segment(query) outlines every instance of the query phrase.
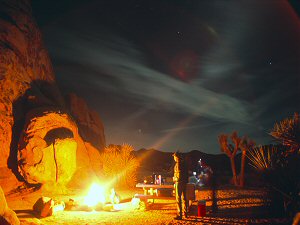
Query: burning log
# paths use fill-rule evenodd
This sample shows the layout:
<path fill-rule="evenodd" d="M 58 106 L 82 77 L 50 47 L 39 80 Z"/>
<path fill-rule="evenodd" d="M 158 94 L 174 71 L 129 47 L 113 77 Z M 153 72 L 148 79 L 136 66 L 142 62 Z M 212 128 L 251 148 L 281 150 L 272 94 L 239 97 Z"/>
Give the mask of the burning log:
<path fill-rule="evenodd" d="M 113 211 L 115 210 L 115 206 L 119 204 L 120 202 L 120 197 L 116 192 L 114 188 L 108 188 L 107 186 L 98 184 L 99 183 L 93 183 L 88 193 L 84 198 L 84 199 L 83 203 L 79 205 L 73 201 L 74 202 L 70 202 L 70 207 L 68 205 L 68 208 L 73 208 L 82 209 L 89 211 L 94 210 L 98 211 L 102 210 L 107 211 Z"/>
<path fill-rule="evenodd" d="M 108 187 L 104 185 L 100 185 L 99 183 L 93 183 L 85 196 L 74 199 L 70 198 L 66 203 L 65 210 L 72 211 L 88 211 L 86 212 L 95 211 L 113 211 L 124 210 L 124 205 L 126 205 L 126 209 L 132 208 L 130 207 L 129 207 L 125 204 L 122 205 L 120 202 L 120 197 L 116 192 L 114 188 L 108 188 Z"/>

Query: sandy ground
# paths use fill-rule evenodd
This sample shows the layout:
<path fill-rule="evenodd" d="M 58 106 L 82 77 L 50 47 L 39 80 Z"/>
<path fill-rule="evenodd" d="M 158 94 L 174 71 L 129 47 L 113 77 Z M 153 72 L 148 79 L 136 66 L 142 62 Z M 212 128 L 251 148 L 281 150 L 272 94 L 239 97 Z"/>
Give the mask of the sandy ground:
<path fill-rule="evenodd" d="M 15 211 L 22 225 L 57 225 L 85 225 L 108 224 L 193 224 L 250 224 L 291 224 L 290 220 L 283 218 L 276 218 L 276 216 L 269 216 L 272 214 L 266 206 L 267 202 L 265 197 L 266 193 L 263 189 L 246 189 L 242 190 L 225 187 L 215 191 L 215 203 L 217 203 L 217 212 L 211 213 L 212 199 L 212 191 L 201 191 L 196 193 L 197 198 L 206 200 L 207 215 L 204 217 L 197 217 L 197 202 L 193 202 L 190 211 L 190 215 L 188 219 L 179 220 L 174 220 L 176 213 L 176 203 L 174 198 L 164 199 L 156 199 L 154 203 L 150 202 L 146 210 L 142 209 L 132 209 L 130 201 L 134 193 L 141 193 L 141 190 L 119 191 L 120 196 L 123 200 L 121 204 L 117 205 L 115 210 L 89 211 L 61 211 L 52 216 L 44 218 L 38 218 L 33 214 L 32 207 L 35 202 L 42 194 L 38 192 L 31 194 L 27 193 L 19 194 L 12 194 L 7 196 L 7 200 L 9 207 Z M 70 198 L 76 199 L 76 195 L 56 195 L 56 200 L 61 200 L 66 201 Z"/>

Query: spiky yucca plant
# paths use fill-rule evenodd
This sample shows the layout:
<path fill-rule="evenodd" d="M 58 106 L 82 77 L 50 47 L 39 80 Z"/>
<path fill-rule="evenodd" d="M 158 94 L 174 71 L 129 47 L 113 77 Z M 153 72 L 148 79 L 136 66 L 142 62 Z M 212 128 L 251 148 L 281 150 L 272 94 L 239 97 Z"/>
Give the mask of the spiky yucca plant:
<path fill-rule="evenodd" d="M 286 155 L 287 149 L 283 145 L 276 146 L 260 146 L 252 149 L 248 151 L 247 157 L 249 158 L 250 162 L 249 164 L 255 168 L 268 184 L 270 188 L 271 197 L 274 202 L 272 203 L 275 210 L 279 213 L 281 213 L 280 208 L 284 209 L 286 214 L 292 214 L 299 209 L 299 179 L 300 175 L 299 168 L 299 155 Z"/>
<path fill-rule="evenodd" d="M 122 187 L 127 187 L 132 188 L 136 183 L 136 178 L 137 170 L 139 166 L 139 163 L 132 153 L 134 150 L 132 146 L 128 144 L 123 144 L 121 145 L 110 145 L 106 147 L 101 155 L 103 166 L 103 173 L 106 179 L 111 181 L 113 186 Z"/>
<path fill-rule="evenodd" d="M 300 125 L 299 114 L 295 113 L 293 117 L 285 119 L 280 122 L 275 124 L 270 134 L 280 145 L 280 150 L 271 147 L 255 149 L 248 154 L 248 158 L 250 159 L 251 163 L 268 183 L 276 192 L 273 193 L 273 197 L 278 196 L 283 198 L 285 212 L 289 214 L 294 214 L 295 212 L 300 210 L 300 157 L 299 151 L 300 147 Z M 278 203 L 273 205 L 279 205 Z"/>
<path fill-rule="evenodd" d="M 289 149 L 286 153 L 299 153 L 300 147 L 300 123 L 299 114 L 297 113 L 296 112 L 292 118 L 288 118 L 283 120 L 278 123 L 275 123 L 274 127 L 270 133 L 271 136 L 275 138 L 277 142 L 281 144 L 289 147 Z"/>
<path fill-rule="evenodd" d="M 257 170 L 262 172 L 266 170 L 269 170 L 274 169 L 279 165 L 280 161 L 280 157 L 282 153 L 277 147 L 273 146 L 258 146 L 248 150 L 247 155 L 248 159 L 251 160 L 249 164 Z"/>
<path fill-rule="evenodd" d="M 284 184 L 288 184 L 287 176 L 283 176 L 286 172 L 284 165 L 280 163 L 281 155 L 281 151 L 277 147 L 271 146 L 260 146 L 253 148 L 248 151 L 247 156 L 250 162 L 249 164 L 257 170 L 257 171 L 264 180 L 269 188 L 269 196 L 271 203 L 271 209 L 279 215 L 283 213 L 283 204 L 284 206 L 282 194 L 286 195 L 287 186 L 286 188 Z"/>

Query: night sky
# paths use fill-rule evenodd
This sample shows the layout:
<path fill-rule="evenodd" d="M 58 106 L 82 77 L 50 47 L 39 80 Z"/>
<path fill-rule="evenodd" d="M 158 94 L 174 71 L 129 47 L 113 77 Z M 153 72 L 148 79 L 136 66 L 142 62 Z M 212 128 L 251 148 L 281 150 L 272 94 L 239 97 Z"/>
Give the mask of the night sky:
<path fill-rule="evenodd" d="M 58 85 L 64 93 L 72 92 L 86 99 L 90 107 L 98 111 L 104 124 L 107 143 L 119 144 L 126 143 L 133 145 L 136 150 L 143 148 L 153 148 L 164 151 L 190 151 L 195 149 L 214 154 L 220 153 L 217 137 L 222 133 L 230 133 L 235 130 L 241 135 L 246 135 L 258 144 L 269 144 L 272 140 L 268 134 L 275 123 L 300 111 L 300 24 L 295 1 L 267 0 L 230 1 L 216 0 L 161 0 L 157 1 L 133 0 L 82 1 L 76 0 L 53 1 L 49 0 L 33 0 L 33 13 L 43 34 L 43 38 L 52 60 Z"/>

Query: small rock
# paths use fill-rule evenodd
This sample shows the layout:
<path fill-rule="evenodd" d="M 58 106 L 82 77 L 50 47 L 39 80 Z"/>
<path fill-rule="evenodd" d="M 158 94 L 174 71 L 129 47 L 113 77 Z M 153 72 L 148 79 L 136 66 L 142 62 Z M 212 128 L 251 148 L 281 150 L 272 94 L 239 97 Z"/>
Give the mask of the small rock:
<path fill-rule="evenodd" d="M 53 215 L 53 210 L 54 202 L 51 198 L 47 197 L 40 197 L 36 202 L 33 207 L 34 212 L 40 217 L 45 217 Z"/>

